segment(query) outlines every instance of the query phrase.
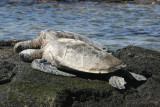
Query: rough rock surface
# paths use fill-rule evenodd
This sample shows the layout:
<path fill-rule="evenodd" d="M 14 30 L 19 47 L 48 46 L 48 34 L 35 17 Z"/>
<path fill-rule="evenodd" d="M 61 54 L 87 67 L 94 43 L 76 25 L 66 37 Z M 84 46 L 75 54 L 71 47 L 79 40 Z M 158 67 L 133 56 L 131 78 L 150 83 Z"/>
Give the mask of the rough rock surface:
<path fill-rule="evenodd" d="M 17 54 L 13 52 L 13 46 L 15 42 L 11 41 L 0 41 L 0 107 L 18 107 L 25 106 L 32 107 L 30 106 L 39 107 L 46 107 L 50 106 L 51 107 L 71 107 L 69 106 L 78 107 L 123 107 L 159 107 L 160 105 L 160 60 L 160 52 L 156 52 L 151 50 L 144 49 L 139 47 L 131 46 L 126 47 L 115 52 L 114 55 L 128 65 L 125 69 L 132 72 L 138 73 L 144 75 L 148 78 L 146 82 L 140 83 L 134 81 L 126 80 L 128 84 L 126 90 L 118 90 L 110 86 L 106 80 L 105 81 L 105 76 L 95 75 L 91 76 L 82 74 L 75 78 L 71 77 L 64 77 L 47 74 L 42 72 L 38 71 L 32 69 L 29 63 L 22 62 Z"/>

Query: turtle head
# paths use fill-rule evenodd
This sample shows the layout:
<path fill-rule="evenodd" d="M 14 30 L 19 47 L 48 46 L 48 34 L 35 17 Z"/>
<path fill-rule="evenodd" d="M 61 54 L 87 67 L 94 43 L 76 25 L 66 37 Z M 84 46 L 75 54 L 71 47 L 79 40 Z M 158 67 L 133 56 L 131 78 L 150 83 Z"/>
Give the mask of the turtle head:
<path fill-rule="evenodd" d="M 17 52 L 18 53 L 24 50 L 29 48 L 29 41 L 24 41 L 22 42 L 18 42 L 14 47 L 14 52 Z"/>

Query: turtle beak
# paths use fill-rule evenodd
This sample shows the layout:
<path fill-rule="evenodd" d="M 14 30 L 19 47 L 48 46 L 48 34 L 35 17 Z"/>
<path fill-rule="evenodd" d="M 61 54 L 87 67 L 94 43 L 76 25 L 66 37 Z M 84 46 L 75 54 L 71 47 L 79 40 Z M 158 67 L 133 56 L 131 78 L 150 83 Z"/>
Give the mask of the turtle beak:
<path fill-rule="evenodd" d="M 18 42 L 14 47 L 14 52 L 17 52 L 18 53 L 22 51 L 22 47 Z"/>
<path fill-rule="evenodd" d="M 14 52 L 17 52 L 18 45 L 16 44 L 14 47 Z"/>

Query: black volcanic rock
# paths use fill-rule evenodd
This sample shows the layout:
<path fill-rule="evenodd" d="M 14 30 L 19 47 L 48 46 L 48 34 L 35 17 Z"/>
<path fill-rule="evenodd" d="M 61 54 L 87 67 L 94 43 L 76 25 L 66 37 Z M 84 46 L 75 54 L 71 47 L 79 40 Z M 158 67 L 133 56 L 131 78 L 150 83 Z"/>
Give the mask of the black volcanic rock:
<path fill-rule="evenodd" d="M 45 73 L 38 71 L 32 69 L 30 63 L 26 63 L 20 60 L 18 54 L 13 52 L 13 46 L 16 42 L 12 43 L 8 43 L 8 41 L 3 41 L 3 44 L 0 40 L 0 102 L 0 107 L 19 107 L 23 106 L 36 107 L 42 106 L 40 107 L 72 107 L 70 106 L 77 107 L 143 107 L 141 106 L 148 107 L 159 107 L 160 105 L 160 71 L 160 52 L 158 52 L 133 46 L 129 46 L 114 52 L 114 56 L 120 59 L 127 64 L 126 70 L 144 75 L 147 77 L 147 81 L 143 82 L 139 82 L 127 80 L 127 86 L 126 90 L 119 90 L 114 88 L 106 81 L 98 76 L 93 78 L 88 76 L 83 76 L 72 78 L 74 77 L 65 77 L 57 76 Z"/>

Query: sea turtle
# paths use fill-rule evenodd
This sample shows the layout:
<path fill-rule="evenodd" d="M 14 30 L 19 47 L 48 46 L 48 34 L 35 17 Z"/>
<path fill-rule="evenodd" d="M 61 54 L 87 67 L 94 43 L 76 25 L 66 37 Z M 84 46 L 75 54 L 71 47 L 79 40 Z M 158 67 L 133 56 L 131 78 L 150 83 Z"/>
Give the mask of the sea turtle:
<path fill-rule="evenodd" d="M 68 76 L 77 76 L 75 75 L 64 71 L 81 72 L 91 73 L 98 74 L 111 74 L 125 67 L 126 66 L 123 62 L 116 58 L 112 55 L 104 50 L 102 45 L 95 41 L 81 35 L 66 31 L 46 30 L 41 32 L 37 39 L 17 43 L 14 48 L 15 52 L 20 52 L 19 54 L 22 60 L 28 62 L 32 62 L 32 68 L 38 70 L 57 75 Z M 109 79 L 109 83 L 114 87 L 118 88 L 119 89 L 125 89 L 125 85 L 126 83 L 123 77 L 112 75 Z M 139 81 L 144 81 L 147 79 L 143 76 L 138 74 L 128 72 L 123 73 L 127 75 L 131 78 L 133 78 Z"/>

